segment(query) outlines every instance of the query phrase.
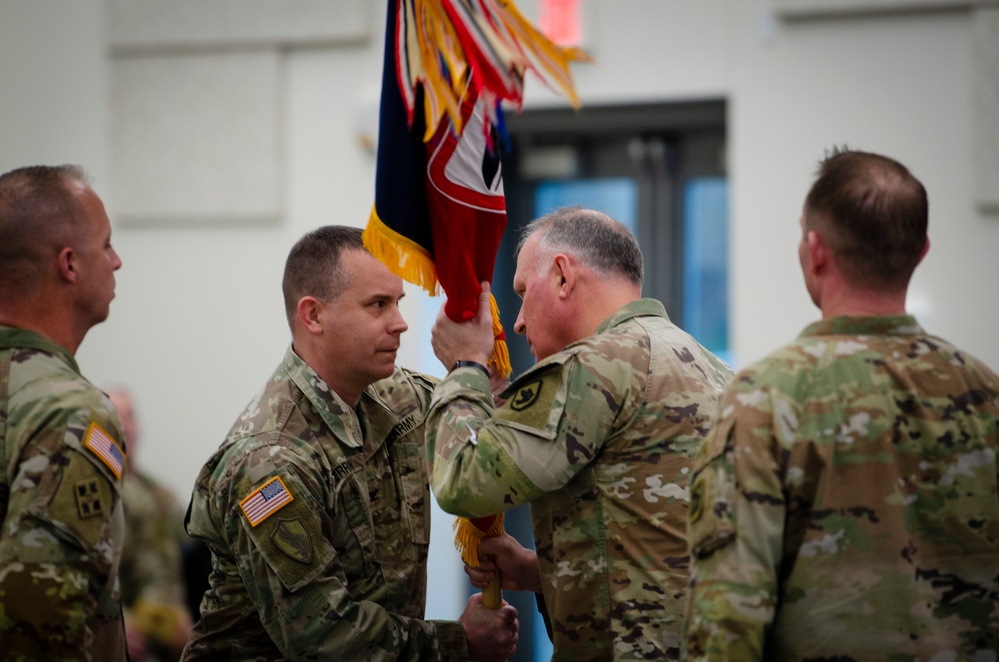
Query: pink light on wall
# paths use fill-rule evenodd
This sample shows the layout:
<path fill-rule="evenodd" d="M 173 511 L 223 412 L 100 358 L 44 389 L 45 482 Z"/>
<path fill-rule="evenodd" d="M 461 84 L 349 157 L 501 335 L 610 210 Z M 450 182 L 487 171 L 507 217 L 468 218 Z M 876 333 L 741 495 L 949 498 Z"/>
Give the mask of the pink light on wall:
<path fill-rule="evenodd" d="M 558 45 L 581 47 L 583 41 L 582 0 L 539 0 L 539 28 L 550 39 Z"/>

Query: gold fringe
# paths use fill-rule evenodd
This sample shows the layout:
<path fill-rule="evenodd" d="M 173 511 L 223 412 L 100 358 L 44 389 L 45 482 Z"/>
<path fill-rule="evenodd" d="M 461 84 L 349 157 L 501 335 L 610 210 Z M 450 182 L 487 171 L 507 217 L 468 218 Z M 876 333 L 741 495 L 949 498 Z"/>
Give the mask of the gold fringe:
<path fill-rule="evenodd" d="M 506 378 L 511 374 L 512 370 L 508 347 L 504 337 L 504 333 L 500 318 L 498 306 L 494 296 L 490 293 L 490 305 L 493 323 L 494 345 L 492 354 L 488 361 L 489 365 L 494 366 L 501 377 Z"/>
<path fill-rule="evenodd" d="M 438 283 L 434 263 L 430 254 L 420 245 L 390 228 L 378 216 L 377 209 L 373 207 L 368 224 L 362 235 L 364 244 L 370 253 L 382 262 L 397 276 L 424 289 L 432 295 L 436 295 Z"/>
<path fill-rule="evenodd" d="M 523 78 L 527 69 L 531 69 L 547 86 L 566 96 L 575 109 L 580 105 L 569 67 L 571 61 L 591 62 L 589 55 L 579 48 L 558 46 L 528 21 L 511 0 L 493 0 L 471 11 L 471 17 L 482 32 L 482 37 L 506 69 L 499 74 L 505 77 L 505 89 L 484 89 L 478 91 L 488 99 L 509 100 L 519 110 L 523 101 Z M 458 33 L 444 7 L 442 0 L 413 0 L 411 9 L 407 2 L 406 54 L 409 60 L 410 84 L 414 90 L 421 81 L 424 87 L 425 141 L 429 140 L 445 117 L 450 119 L 457 134 L 462 133 L 461 101 L 467 91 L 469 58 L 458 38 Z"/>
<path fill-rule="evenodd" d="M 457 518 L 453 525 L 456 532 L 454 544 L 456 549 L 460 552 L 463 562 L 474 568 L 479 566 L 477 552 L 479 544 L 486 537 L 496 537 L 502 534 L 504 530 L 503 522 L 504 518 L 503 513 L 498 513 L 494 518 L 488 530 L 483 532 L 469 519 L 461 517 Z"/>

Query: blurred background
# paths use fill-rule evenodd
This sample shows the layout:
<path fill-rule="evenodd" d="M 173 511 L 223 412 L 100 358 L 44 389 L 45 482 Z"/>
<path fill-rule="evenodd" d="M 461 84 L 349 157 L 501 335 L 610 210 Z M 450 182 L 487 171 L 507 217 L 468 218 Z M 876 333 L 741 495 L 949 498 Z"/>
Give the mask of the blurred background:
<path fill-rule="evenodd" d="M 647 294 L 663 300 L 672 319 L 737 367 L 758 360 L 818 317 L 802 285 L 797 256 L 801 204 L 824 150 L 839 144 L 890 155 L 908 166 L 929 192 L 931 251 L 916 273 L 907 305 L 926 327 L 999 368 L 997 287 L 999 275 L 999 0 L 520 0 L 517 7 L 556 39 L 585 48 L 595 61 L 572 68 L 583 107 L 576 112 L 529 75 L 524 112 L 508 116 L 510 141 L 503 160 L 510 226 L 498 261 L 495 289 L 509 334 L 519 305 L 510 288 L 516 228 L 557 205 L 576 204 L 600 208 L 633 227 L 646 255 Z M 97 384 L 128 385 L 142 410 L 144 437 L 140 466 L 172 489 L 185 507 L 199 468 L 276 365 L 289 341 L 279 287 L 288 248 L 304 233 L 326 223 L 365 225 L 373 200 L 385 4 L 370 0 L 0 0 L 0 172 L 24 165 L 72 162 L 84 166 L 107 206 L 123 263 L 109 320 L 91 331 L 77 356 L 85 375 Z M 447 515 L 435 512 L 429 617 L 457 618 L 468 594 Z M 429 345 L 429 328 L 442 302 L 409 287 L 400 364 L 441 375 Z M 519 659 L 546 659 L 544 637 L 531 637 L 527 611 Z M 522 512 L 511 517 L 510 529 L 529 542 L 530 524 Z M 531 364 L 525 347 L 511 342 L 515 373 Z"/>

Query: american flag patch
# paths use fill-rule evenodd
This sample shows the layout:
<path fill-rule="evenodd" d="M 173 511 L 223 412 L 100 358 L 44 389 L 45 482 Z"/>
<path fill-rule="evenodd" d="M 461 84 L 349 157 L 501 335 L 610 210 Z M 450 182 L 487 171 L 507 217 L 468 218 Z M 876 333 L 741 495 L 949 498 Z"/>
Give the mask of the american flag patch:
<path fill-rule="evenodd" d="M 125 455 L 121 448 L 109 434 L 95 421 L 91 423 L 84 440 L 84 446 L 90 450 L 100 458 L 104 464 L 110 468 L 117 478 L 121 478 L 124 466 Z"/>
<path fill-rule="evenodd" d="M 240 505 L 250 524 L 254 527 L 295 499 L 294 498 L 279 477 L 275 476 L 242 500 Z"/>

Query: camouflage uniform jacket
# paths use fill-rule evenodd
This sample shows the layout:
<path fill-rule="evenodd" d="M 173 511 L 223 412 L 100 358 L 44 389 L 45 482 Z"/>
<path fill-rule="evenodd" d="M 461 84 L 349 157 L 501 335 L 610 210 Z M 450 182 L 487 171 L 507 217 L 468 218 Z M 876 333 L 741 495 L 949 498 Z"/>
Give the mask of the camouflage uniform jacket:
<path fill-rule="evenodd" d="M 120 490 L 125 460 L 120 421 L 108 398 L 82 376 L 70 352 L 32 331 L 0 327 L 0 458 L 3 462 L 0 490 L 0 660 L 125 660 L 125 641 L 117 578 L 124 535 L 124 519 Z"/>
<path fill-rule="evenodd" d="M 710 425 L 730 369 L 671 322 L 659 301 L 642 299 L 626 305 L 602 323 L 596 333 L 547 358 L 523 374 L 501 395 L 506 401 L 495 409 L 486 376 L 472 367 L 454 371 L 437 387 L 428 417 L 427 452 L 433 461 L 432 485 L 443 510 L 467 517 L 481 517 L 530 502 L 545 605 L 553 626 L 554 660 L 591 660 L 678 659 L 686 597 L 688 559 L 686 533 L 689 466 Z"/>
<path fill-rule="evenodd" d="M 423 456 L 424 416 L 434 382 L 403 370 L 366 388 L 355 410 L 348 406 L 290 349 L 265 387 L 235 423 L 227 439 L 202 470 L 196 482 L 188 516 L 187 533 L 209 544 L 213 558 L 210 585 L 201 602 L 201 614 L 183 659 L 233 659 L 454 660 L 467 658 L 465 635 L 460 622 L 424 621 L 430 525 L 429 487 Z"/>
<path fill-rule="evenodd" d="M 926 335 L 911 316 L 861 318 L 839 317 L 809 325 L 796 341 L 740 373 L 725 394 L 720 420 L 695 462 L 690 535 L 693 554 L 688 640 L 690 659 L 993 660 L 999 643 L 999 504 L 996 447 L 999 436 L 999 376 L 941 339 Z"/>

